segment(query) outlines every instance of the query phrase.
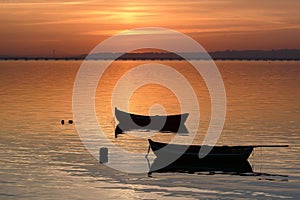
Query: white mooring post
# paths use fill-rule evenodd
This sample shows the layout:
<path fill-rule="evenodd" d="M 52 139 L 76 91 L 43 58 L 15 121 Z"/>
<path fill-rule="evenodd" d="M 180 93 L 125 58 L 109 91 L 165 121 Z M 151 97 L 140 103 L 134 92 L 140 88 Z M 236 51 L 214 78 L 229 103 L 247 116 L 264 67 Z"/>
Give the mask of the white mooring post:
<path fill-rule="evenodd" d="M 102 148 L 100 148 L 99 153 L 99 159 L 100 163 L 107 163 L 108 161 L 108 148 L 104 147 Z"/>

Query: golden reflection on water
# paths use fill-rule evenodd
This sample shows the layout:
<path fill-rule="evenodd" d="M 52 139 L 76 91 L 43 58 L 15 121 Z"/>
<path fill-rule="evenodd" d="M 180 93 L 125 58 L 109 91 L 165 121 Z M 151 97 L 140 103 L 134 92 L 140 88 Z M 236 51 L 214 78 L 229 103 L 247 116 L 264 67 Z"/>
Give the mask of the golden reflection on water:
<path fill-rule="evenodd" d="M 227 95 L 227 113 L 225 126 L 218 144 L 246 144 L 285 143 L 287 140 L 295 144 L 297 140 L 288 140 L 297 136 L 299 128 L 299 71 L 298 62 L 243 62 L 234 62 L 224 61 L 217 63 L 223 78 Z M 48 124 L 55 125 L 62 119 L 72 119 L 72 88 L 80 62 L 33 62 L 9 62 L 3 64 L 1 70 L 1 105 L 4 112 L 0 113 L 2 129 L 6 129 L 18 127 L 24 130 L 39 130 L 46 133 L 53 127 Z M 96 95 L 96 110 L 100 125 L 104 127 L 109 138 L 114 141 L 114 125 L 112 121 L 114 114 L 110 105 L 111 94 L 116 83 L 120 78 L 124 74 L 129 70 L 148 61 L 117 61 L 110 66 L 101 78 Z M 162 61 L 162 63 L 172 67 L 184 75 L 194 88 L 198 98 L 201 115 L 198 137 L 203 136 L 207 129 L 210 113 L 210 106 L 209 95 L 205 84 L 202 79 L 188 63 L 173 61 Z M 154 103 L 162 103 L 168 113 L 179 113 L 174 96 L 165 94 L 163 101 L 158 102 L 161 95 L 167 92 L 163 87 L 151 85 L 141 88 L 133 94 L 129 109 L 130 111 L 143 114 L 148 112 L 151 103 L 140 99 L 158 99 Z M 141 102 L 145 105 L 140 107 L 134 106 Z M 150 91 L 152 87 L 156 92 Z M 19 123 L 25 120 L 27 123 Z"/>
<path fill-rule="evenodd" d="M 135 185 L 141 185 L 146 183 L 150 185 L 160 184 L 178 191 L 174 186 L 191 187 L 209 189 L 217 186 L 217 192 L 228 191 L 223 187 L 237 188 L 242 197 L 246 196 L 250 198 L 257 192 L 273 193 L 285 196 L 299 196 L 299 160 L 300 146 L 299 142 L 300 124 L 300 95 L 299 91 L 300 79 L 300 73 L 299 62 L 259 62 L 221 61 L 216 63 L 222 75 L 227 93 L 227 113 L 226 122 L 218 144 L 231 145 L 290 144 L 290 148 L 264 149 L 255 151 L 254 156 L 250 158 L 251 164 L 256 165 L 255 169 L 264 172 L 289 175 L 290 182 L 261 182 L 252 177 L 211 176 L 202 181 L 203 176 L 189 175 L 161 175 L 153 179 L 149 179 L 144 176 L 131 176 L 105 168 L 90 156 L 78 136 L 74 125 L 60 125 L 60 119 L 72 119 L 72 90 L 76 74 L 81 62 L 49 61 L 45 62 L 35 61 L 8 61 L 0 63 L 0 104 L 1 108 L 0 117 L 0 143 L 1 193 L 14 195 L 15 199 L 22 197 L 29 199 L 46 199 L 56 194 L 57 199 L 66 194 L 71 198 L 80 195 L 78 191 L 93 192 L 102 190 L 107 180 L 107 176 L 112 177 L 108 186 L 114 185 L 117 181 L 122 182 L 120 188 L 130 182 Z M 128 148 L 128 150 L 146 153 L 148 145 L 146 140 L 126 134 L 114 139 L 114 133 L 113 112 L 110 104 L 111 94 L 118 79 L 130 69 L 146 62 L 134 61 L 117 61 L 110 66 L 101 79 L 96 94 L 96 110 L 100 125 L 111 140 L 120 146 Z M 146 85 L 135 92 L 131 99 L 129 110 L 136 113 L 147 114 L 152 103 L 158 103 L 164 106 L 168 113 L 178 113 L 179 108 L 176 99 L 171 92 L 161 86 L 153 85 Z M 201 117 L 196 143 L 200 143 L 207 128 L 210 115 L 210 106 L 209 95 L 204 82 L 187 63 L 162 61 L 185 75 L 195 89 L 199 102 Z M 172 134 L 156 134 L 157 140 L 167 140 L 173 136 Z M 91 183 L 96 176 L 99 181 Z M 180 195 L 188 195 L 185 193 L 176 192 Z M 158 101 L 163 94 L 163 101 Z M 158 189 L 153 193 L 160 194 Z M 144 184 L 145 192 L 149 192 Z M 278 188 L 287 188 L 279 191 Z M 137 107 L 138 102 L 142 107 Z"/>
<path fill-rule="evenodd" d="M 148 84 L 146 85 L 141 87 L 136 90 L 131 97 L 129 104 L 129 111 L 133 113 L 140 113 L 141 115 L 170 114 L 174 114 L 181 113 L 180 104 L 174 93 L 169 89 L 163 86 L 156 84 Z M 156 113 L 151 113 L 149 112 L 151 107 L 157 105 L 155 104 L 161 105 L 166 113 L 158 113 L 161 112 L 159 109 L 156 109 Z M 155 112 L 155 110 L 154 111 L 151 112 Z"/>

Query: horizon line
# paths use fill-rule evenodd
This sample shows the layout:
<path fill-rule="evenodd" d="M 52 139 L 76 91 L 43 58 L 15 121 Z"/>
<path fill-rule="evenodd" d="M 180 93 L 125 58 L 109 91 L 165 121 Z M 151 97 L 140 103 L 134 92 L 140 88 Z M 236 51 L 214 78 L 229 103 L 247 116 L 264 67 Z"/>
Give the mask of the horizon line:
<path fill-rule="evenodd" d="M 67 58 L 65 59 L 76 58 L 80 58 L 83 56 L 87 57 L 87 56 L 91 55 L 100 54 L 110 54 L 112 55 L 119 54 L 123 55 L 128 54 L 136 55 L 149 54 L 175 54 L 179 53 L 186 54 L 205 54 L 205 53 L 210 55 L 216 53 L 235 53 L 239 52 L 243 53 L 258 52 L 263 52 L 294 51 L 300 51 L 300 47 L 299 49 L 293 48 L 282 48 L 278 49 L 267 49 L 269 50 L 261 49 L 247 49 L 243 50 L 231 49 L 221 50 L 197 52 L 176 52 L 160 51 L 156 51 L 136 52 L 101 52 L 92 54 L 86 53 L 70 55 L 72 54 L 65 54 L 60 56 L 55 53 L 56 54 L 48 55 L 20 55 L 0 54 L 0 58 L 1 60 L 6 59 L 19 59 L 23 58 L 32 59 L 43 59 L 41 58 L 48 59 L 62 59 Z M 56 53 L 56 49 L 54 49 L 55 51 Z"/>

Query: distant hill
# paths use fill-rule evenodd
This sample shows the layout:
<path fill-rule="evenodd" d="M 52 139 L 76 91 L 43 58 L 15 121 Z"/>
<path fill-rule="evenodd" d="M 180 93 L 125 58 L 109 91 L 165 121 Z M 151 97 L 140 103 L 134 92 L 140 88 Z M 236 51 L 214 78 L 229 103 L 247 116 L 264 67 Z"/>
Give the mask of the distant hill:
<path fill-rule="evenodd" d="M 0 56 L 0 59 L 22 59 L 29 60 L 33 59 L 38 60 L 42 59 L 49 60 L 82 60 L 87 58 L 93 60 L 108 60 L 117 58 L 119 60 L 183 60 L 183 58 L 178 55 L 174 53 L 168 52 L 146 52 L 144 53 L 126 53 L 122 55 L 122 53 L 102 53 L 94 54 L 87 56 L 86 54 L 72 57 L 57 57 L 53 58 L 45 57 L 20 57 L 4 56 Z M 235 50 L 217 51 L 209 53 L 210 57 L 215 60 L 300 60 L 300 49 L 282 49 L 278 50 L 247 50 L 239 51 Z M 188 52 L 186 53 L 182 53 L 186 59 L 202 60 L 206 60 L 211 58 L 204 53 L 194 53 Z"/>

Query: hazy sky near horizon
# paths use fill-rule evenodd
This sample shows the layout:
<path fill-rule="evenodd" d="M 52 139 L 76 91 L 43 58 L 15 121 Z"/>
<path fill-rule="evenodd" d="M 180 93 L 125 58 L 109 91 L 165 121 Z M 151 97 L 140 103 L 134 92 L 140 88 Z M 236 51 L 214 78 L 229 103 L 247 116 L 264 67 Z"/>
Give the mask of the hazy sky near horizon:
<path fill-rule="evenodd" d="M 191 0 L 184 1 L 174 0 L 163 0 L 159 1 L 149 0 L 130 1 L 126 0 L 95 1 L 91 0 L 48 1 L 44 0 L 0 0 L 0 55 L 37 55 L 50 56 L 55 48 L 57 55 L 63 56 L 89 53 L 96 45 L 105 39 L 121 31 L 148 26 L 170 28 L 184 33 L 196 40 L 209 51 L 231 49 L 241 50 L 246 49 L 267 49 L 300 48 L 300 1 L 294 0 Z"/>

